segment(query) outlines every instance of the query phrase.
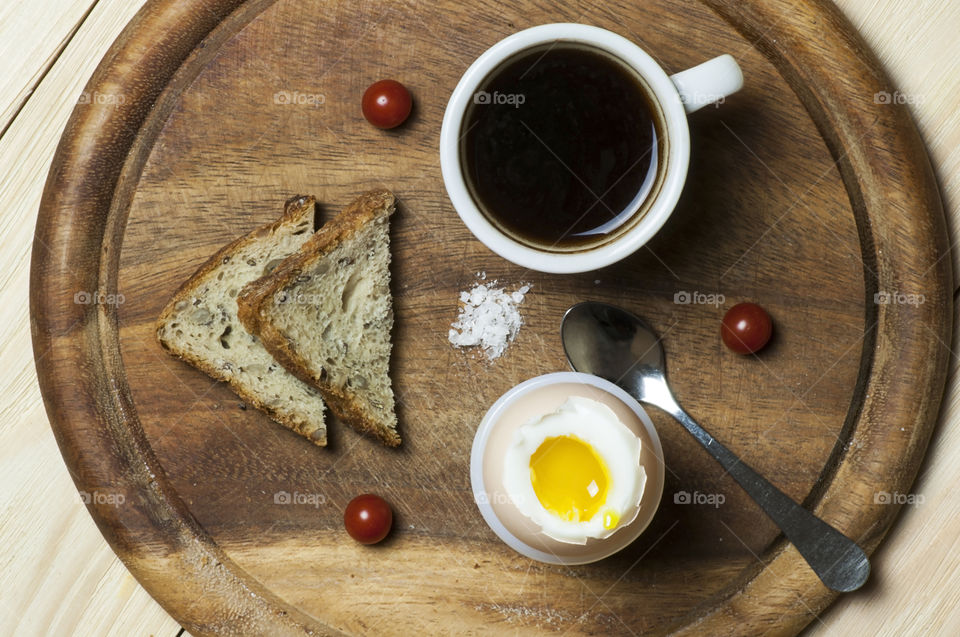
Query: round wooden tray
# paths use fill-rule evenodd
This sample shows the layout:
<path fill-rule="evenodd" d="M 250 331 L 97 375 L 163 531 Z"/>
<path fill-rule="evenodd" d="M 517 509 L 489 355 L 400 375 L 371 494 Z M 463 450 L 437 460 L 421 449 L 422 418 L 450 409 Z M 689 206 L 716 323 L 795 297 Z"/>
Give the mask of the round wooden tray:
<path fill-rule="evenodd" d="M 795 634 L 834 599 L 764 515 L 678 426 L 653 409 L 669 469 L 662 506 L 649 530 L 626 551 L 594 565 L 566 568 L 535 563 L 512 552 L 485 526 L 472 500 L 467 467 L 473 433 L 484 411 L 505 390 L 528 377 L 566 368 L 558 335 L 561 313 L 576 301 L 598 298 L 643 314 L 665 337 L 672 383 L 681 402 L 719 438 L 782 489 L 872 552 L 890 526 L 922 459 L 941 399 L 951 332 L 951 274 L 942 209 L 927 157 L 905 107 L 882 97 L 895 92 L 858 36 L 828 1 L 719 0 L 630 3 L 385 3 L 210 0 L 156 0 L 146 5 L 104 58 L 66 128 L 43 195 L 33 254 L 31 314 L 38 373 L 47 409 L 65 460 L 106 538 L 141 583 L 193 634 L 475 634 L 489 630 L 584 633 Z M 521 28 L 555 20 L 601 25 L 632 38 L 674 72 L 726 51 L 738 58 L 747 79 L 743 92 L 692 117 L 693 158 L 687 190 L 673 218 L 648 247 L 617 266 L 575 277 L 526 272 L 492 255 L 461 225 L 443 190 L 436 151 L 443 109 L 460 74 L 488 45 Z M 392 451 L 332 421 L 330 448 L 318 449 L 253 410 L 243 410 L 230 390 L 162 352 L 153 339 L 153 319 L 180 282 L 219 246 L 278 215 L 287 195 L 315 193 L 327 218 L 359 192 L 376 184 L 390 187 L 401 201 L 393 232 L 396 325 L 393 373 L 404 445 Z M 526 323 L 505 357 L 493 363 L 450 348 L 445 334 L 457 311 L 457 296 L 480 271 L 509 285 L 530 281 L 534 288 L 522 307 Z M 721 347 L 717 326 L 726 306 L 752 299 L 770 308 L 777 338 L 759 357 L 738 357 Z M 396 509 L 395 531 L 383 545 L 362 548 L 342 531 L 342 507 L 364 490 L 384 493 Z M 394 133 L 372 129 L 358 114 L 362 90 L 384 76 L 409 84 L 417 102 L 411 121 Z M 684 493 L 713 495 L 720 505 L 684 504 Z M 280 492 L 312 495 L 286 505 Z"/>

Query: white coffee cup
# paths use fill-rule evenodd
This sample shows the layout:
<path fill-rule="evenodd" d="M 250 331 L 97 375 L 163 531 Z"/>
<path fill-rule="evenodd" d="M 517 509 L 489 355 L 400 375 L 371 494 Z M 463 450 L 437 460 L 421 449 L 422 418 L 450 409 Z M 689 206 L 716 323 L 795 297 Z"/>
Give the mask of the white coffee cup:
<path fill-rule="evenodd" d="M 742 87 L 743 77 L 740 67 L 730 55 L 722 55 L 670 77 L 651 56 L 626 38 L 599 27 L 568 23 L 557 23 L 533 27 L 516 33 L 496 43 L 473 62 L 461 78 L 446 107 L 440 137 L 440 163 L 446 189 L 457 213 L 475 236 L 495 253 L 516 264 L 535 270 L 554 273 L 584 272 L 607 266 L 628 256 L 644 245 L 662 227 L 677 204 L 687 175 L 690 152 L 690 139 L 687 115 L 708 104 L 719 102 Z M 622 234 L 609 242 L 577 250 L 548 250 L 523 243 L 502 232 L 479 209 L 466 184 L 460 158 L 461 128 L 469 105 L 487 76 L 507 60 L 524 50 L 558 41 L 567 41 L 593 46 L 620 59 L 640 76 L 659 106 L 665 127 L 665 154 L 659 159 L 667 163 L 660 190 L 646 199 L 638 198 L 633 212 L 646 208 L 641 218 Z"/>

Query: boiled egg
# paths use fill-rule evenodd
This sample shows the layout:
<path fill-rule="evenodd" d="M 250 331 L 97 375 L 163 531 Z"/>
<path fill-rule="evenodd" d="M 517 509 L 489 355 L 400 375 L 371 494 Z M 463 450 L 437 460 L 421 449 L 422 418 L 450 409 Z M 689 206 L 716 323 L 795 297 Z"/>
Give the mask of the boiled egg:
<path fill-rule="evenodd" d="M 585 544 L 589 538 L 601 539 L 611 536 L 617 529 L 628 525 L 637 517 L 646 482 L 646 473 L 640 461 L 642 441 L 606 405 L 586 397 L 572 396 L 554 411 L 532 419 L 517 428 L 504 457 L 503 487 L 514 506 L 546 535 L 558 541 L 573 544 Z"/>

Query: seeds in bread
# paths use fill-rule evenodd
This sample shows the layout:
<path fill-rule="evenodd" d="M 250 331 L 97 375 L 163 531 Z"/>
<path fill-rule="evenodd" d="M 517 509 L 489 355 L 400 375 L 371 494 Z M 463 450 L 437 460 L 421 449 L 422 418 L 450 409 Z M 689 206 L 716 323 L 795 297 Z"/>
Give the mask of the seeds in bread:
<path fill-rule="evenodd" d="M 393 195 L 384 189 L 363 194 L 334 219 L 325 224 L 302 248 L 268 275 L 247 285 L 238 296 L 239 318 L 250 332 L 258 335 L 268 351 L 299 378 L 319 389 L 332 412 L 359 431 L 376 436 L 387 446 L 400 445 L 389 368 L 393 319 L 390 273 L 389 218 L 395 208 Z"/>
<path fill-rule="evenodd" d="M 325 446 L 324 401 L 319 393 L 283 368 L 237 318 L 237 295 L 244 285 L 271 271 L 308 241 L 313 234 L 315 203 L 314 197 L 293 197 L 286 202 L 283 216 L 276 222 L 257 229 L 222 248 L 182 285 L 165 307 L 156 323 L 157 339 L 163 348 L 214 378 L 226 382 L 243 400 L 268 414 L 273 420 L 305 437 L 318 446 Z"/>

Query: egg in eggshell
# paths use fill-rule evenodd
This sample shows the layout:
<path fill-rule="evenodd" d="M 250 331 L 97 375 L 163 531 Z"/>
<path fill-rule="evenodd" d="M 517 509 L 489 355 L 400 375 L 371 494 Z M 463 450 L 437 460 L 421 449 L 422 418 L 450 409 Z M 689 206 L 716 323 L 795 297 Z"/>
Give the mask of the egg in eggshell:
<path fill-rule="evenodd" d="M 530 379 L 507 392 L 489 409 L 476 433 L 471 458 L 471 479 L 476 502 L 486 522 L 504 542 L 527 557 L 554 564 L 584 564 L 608 557 L 633 542 L 649 524 L 659 506 L 664 484 L 663 452 L 655 428 L 642 407 L 619 387 L 596 376 L 574 372 L 560 372 Z"/>

